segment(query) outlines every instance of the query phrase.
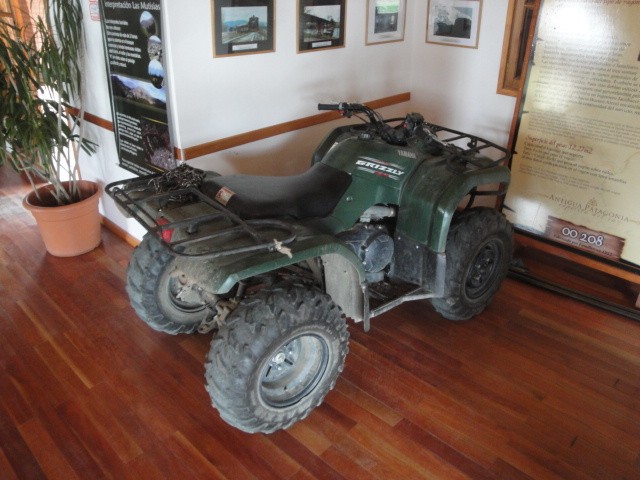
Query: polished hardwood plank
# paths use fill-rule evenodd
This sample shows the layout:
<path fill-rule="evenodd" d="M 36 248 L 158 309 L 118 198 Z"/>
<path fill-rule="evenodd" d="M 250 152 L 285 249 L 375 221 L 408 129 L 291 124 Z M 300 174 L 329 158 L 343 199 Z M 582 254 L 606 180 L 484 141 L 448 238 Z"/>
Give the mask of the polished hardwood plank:
<path fill-rule="evenodd" d="M 369 334 L 359 325 L 351 325 L 350 351 L 344 373 L 321 407 L 293 428 L 270 435 L 247 435 L 226 425 L 211 406 L 204 385 L 204 360 L 210 341 L 209 335 L 169 336 L 154 332 L 135 317 L 124 292 L 125 272 L 132 248 L 105 228 L 101 247 L 88 254 L 66 260 L 46 255 L 31 216 L 19 205 L 27 186 L 5 167 L 0 172 L 0 479 L 145 479 L 421 479 L 640 479 L 640 323 L 509 279 L 487 311 L 469 322 L 449 322 L 439 317 L 426 301 L 407 304 L 373 320 Z M 619 281 L 597 275 L 598 286 L 611 298 L 616 298 Z M 550 271 L 551 263 L 539 266 Z"/>

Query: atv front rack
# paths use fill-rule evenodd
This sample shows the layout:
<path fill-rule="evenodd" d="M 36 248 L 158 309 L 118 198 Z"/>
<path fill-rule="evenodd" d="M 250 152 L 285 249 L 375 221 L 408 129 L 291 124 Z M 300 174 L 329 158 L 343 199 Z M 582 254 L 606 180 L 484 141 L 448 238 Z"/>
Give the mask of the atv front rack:
<path fill-rule="evenodd" d="M 244 220 L 214 200 L 205 195 L 196 186 L 191 186 L 164 191 L 157 191 L 158 181 L 164 174 L 154 174 L 112 183 L 106 186 L 105 191 L 127 215 L 134 218 L 176 255 L 209 259 L 255 252 L 279 252 L 290 256 L 288 246 L 297 238 L 291 225 L 275 219 L 264 219 Z"/>
<path fill-rule="evenodd" d="M 511 154 L 507 149 L 485 139 L 446 127 L 439 125 L 425 122 L 424 127 L 435 136 L 440 143 L 451 152 L 451 160 L 455 159 L 463 161 L 480 168 L 502 164 L 510 162 Z M 486 155 L 480 158 L 475 157 L 482 152 Z M 442 138 L 437 135 L 442 132 L 445 134 Z M 491 162 L 487 162 L 490 158 Z"/>
<path fill-rule="evenodd" d="M 485 139 L 439 125 L 426 122 L 422 125 L 448 153 L 444 157 L 447 163 L 447 168 L 454 172 L 462 173 L 469 169 L 481 169 L 493 167 L 500 165 L 509 165 L 512 153 L 507 149 Z M 500 197 L 506 195 L 508 184 L 500 183 L 497 190 L 478 190 L 475 186 L 469 193 L 469 199 L 465 209 L 471 208 L 478 196 L 493 196 Z"/>

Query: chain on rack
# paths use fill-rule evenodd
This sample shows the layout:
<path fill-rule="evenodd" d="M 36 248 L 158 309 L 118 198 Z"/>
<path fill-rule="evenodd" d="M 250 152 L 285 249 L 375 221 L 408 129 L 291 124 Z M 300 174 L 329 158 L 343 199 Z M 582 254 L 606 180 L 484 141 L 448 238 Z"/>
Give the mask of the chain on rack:
<path fill-rule="evenodd" d="M 149 183 L 153 188 L 156 193 L 170 192 L 176 190 L 181 190 L 191 188 L 199 189 L 205 177 L 205 172 L 200 169 L 194 168 L 184 163 L 177 167 L 149 180 Z M 187 200 L 190 194 L 170 196 L 170 200 L 178 202 Z"/>
<path fill-rule="evenodd" d="M 199 188 L 205 176 L 204 171 L 187 165 L 183 163 L 177 167 L 164 173 L 157 177 L 152 178 L 149 182 L 151 186 L 155 189 L 156 193 L 168 192 L 170 191 L 194 187 Z"/>

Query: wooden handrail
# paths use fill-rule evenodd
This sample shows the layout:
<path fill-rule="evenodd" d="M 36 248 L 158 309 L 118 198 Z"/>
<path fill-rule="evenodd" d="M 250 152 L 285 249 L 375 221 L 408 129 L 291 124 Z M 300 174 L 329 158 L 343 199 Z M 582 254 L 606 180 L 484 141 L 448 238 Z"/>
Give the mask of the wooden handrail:
<path fill-rule="evenodd" d="M 286 133 L 331 121 L 339 119 L 341 115 L 336 111 L 329 111 L 318 114 L 235 135 L 199 145 L 182 149 L 178 149 L 179 154 L 175 157 L 182 160 L 190 160 L 202 156 L 264 139 Z M 368 102 L 365 103 L 372 109 L 376 109 L 396 104 L 405 102 L 410 100 L 410 92 L 403 93 Z"/>
<path fill-rule="evenodd" d="M 85 111 L 83 115 L 83 119 L 88 122 L 110 131 L 114 131 L 113 123 L 110 121 L 98 116 Z M 71 115 L 76 117 L 80 114 L 80 110 L 75 107 L 67 107 L 67 113 Z"/>
<path fill-rule="evenodd" d="M 336 111 L 330 111 L 250 131 L 187 148 L 181 149 L 175 146 L 174 153 L 176 158 L 180 160 L 189 160 L 220 151 L 250 143 L 271 137 L 339 119 L 341 115 Z M 409 101 L 411 97 L 410 91 L 364 103 L 372 109 L 377 109 Z M 111 131 L 115 131 L 112 122 L 85 111 L 84 119 L 89 122 Z M 76 109 L 70 109 L 70 113 L 76 115 L 80 112 Z"/>

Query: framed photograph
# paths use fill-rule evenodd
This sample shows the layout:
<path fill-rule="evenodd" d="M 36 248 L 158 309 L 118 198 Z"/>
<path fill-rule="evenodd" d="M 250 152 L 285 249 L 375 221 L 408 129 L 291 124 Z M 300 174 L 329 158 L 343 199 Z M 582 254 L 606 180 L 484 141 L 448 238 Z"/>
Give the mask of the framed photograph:
<path fill-rule="evenodd" d="M 274 0 L 212 0 L 214 57 L 271 52 L 275 50 L 274 45 L 275 32 L 274 11 Z"/>
<path fill-rule="evenodd" d="M 298 52 L 306 52 L 330 48 L 344 47 L 346 16 L 346 0 L 298 0 Z"/>
<path fill-rule="evenodd" d="M 404 36 L 406 12 L 406 0 L 368 0 L 366 44 L 369 45 L 378 43 L 393 42 L 404 40 Z"/>
<path fill-rule="evenodd" d="M 428 0 L 427 21 L 427 33 L 426 42 L 472 48 L 477 48 L 482 5 L 481 0 Z"/>

